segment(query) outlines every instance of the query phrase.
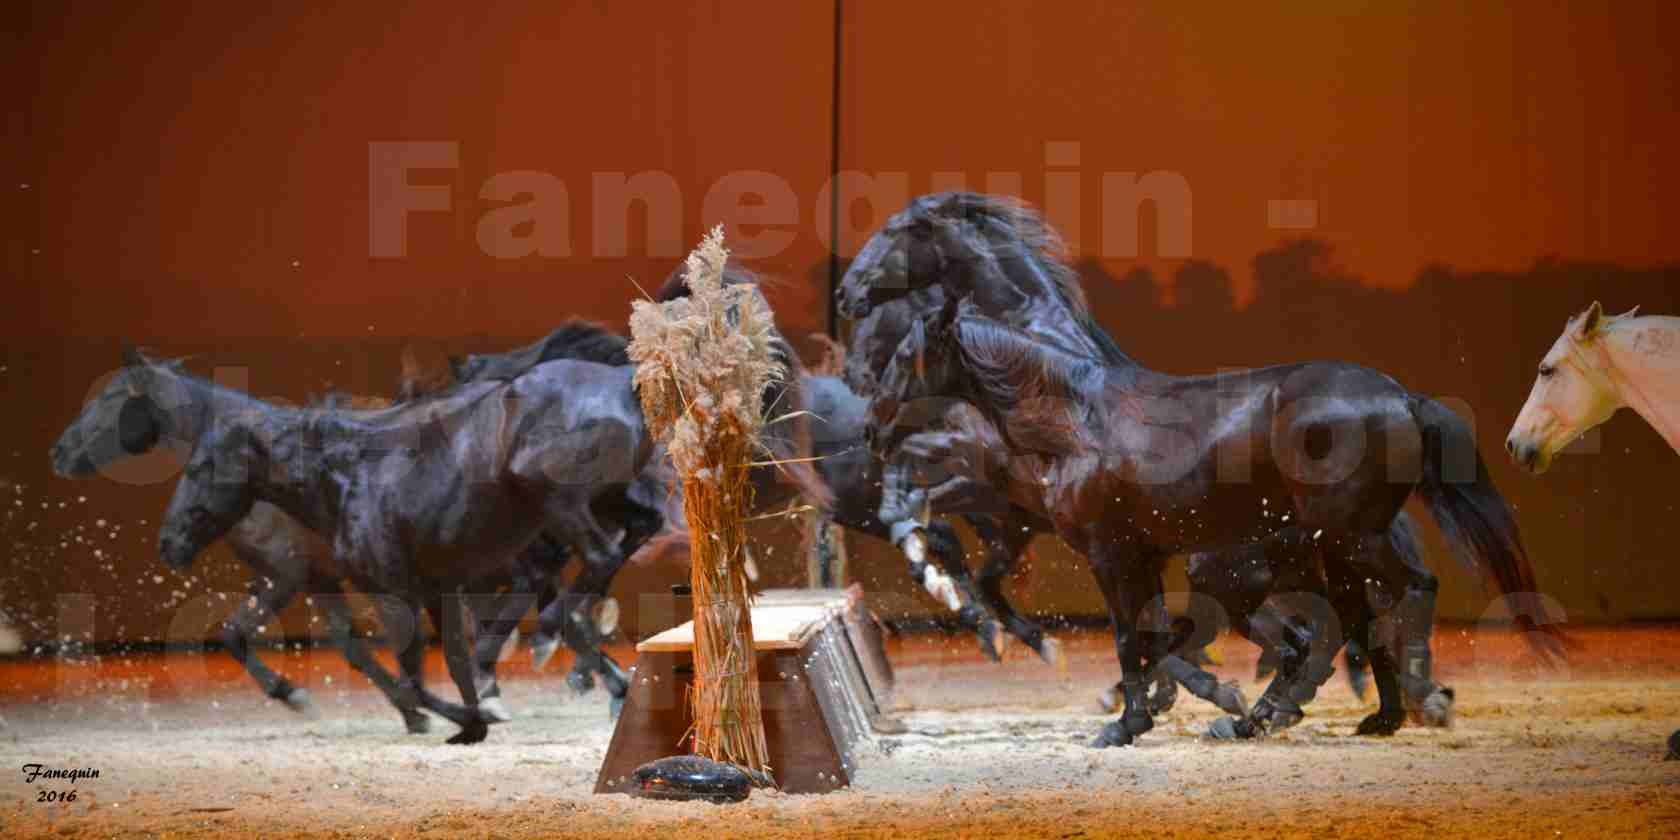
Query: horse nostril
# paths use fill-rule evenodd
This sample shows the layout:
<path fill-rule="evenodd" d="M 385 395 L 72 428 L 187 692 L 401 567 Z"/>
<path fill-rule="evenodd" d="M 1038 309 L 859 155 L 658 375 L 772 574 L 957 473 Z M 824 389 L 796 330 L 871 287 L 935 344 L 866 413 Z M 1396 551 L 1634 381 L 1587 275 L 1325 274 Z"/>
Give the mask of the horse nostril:
<path fill-rule="evenodd" d="M 1505 447 L 1508 453 L 1514 456 L 1516 451 L 1516 446 L 1513 438 L 1508 438 L 1505 442 Z"/>

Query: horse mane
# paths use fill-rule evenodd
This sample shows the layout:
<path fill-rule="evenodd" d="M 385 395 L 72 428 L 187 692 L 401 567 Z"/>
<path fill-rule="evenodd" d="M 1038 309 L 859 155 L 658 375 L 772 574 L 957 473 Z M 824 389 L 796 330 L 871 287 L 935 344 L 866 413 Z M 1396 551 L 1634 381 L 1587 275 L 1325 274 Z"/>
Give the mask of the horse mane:
<path fill-rule="evenodd" d="M 569 319 L 536 343 L 542 347 L 536 364 L 562 358 L 595 362 L 613 366 L 621 366 L 630 364 L 627 352 L 628 340 L 598 323 L 579 319 Z"/>
<path fill-rule="evenodd" d="M 994 245 L 984 234 L 985 223 L 1003 228 L 1021 247 L 1023 256 L 1030 258 L 1049 278 L 1051 287 L 1107 361 L 1113 364 L 1132 364 L 1131 360 L 1093 316 L 1078 273 L 1068 262 L 1069 253 L 1065 241 L 1047 222 L 1036 208 L 1015 197 L 958 191 L 932 194 L 919 198 L 912 203 L 901 226 L 923 219 L 959 237 L 965 235 L 961 227 L 965 222 L 981 230 L 981 242 L 970 242 L 982 253 L 991 254 Z"/>
<path fill-rule="evenodd" d="M 568 319 L 540 339 L 508 351 L 471 356 L 472 368 L 464 373 L 458 362 L 452 365 L 451 385 L 480 381 L 511 382 L 543 363 L 561 359 L 584 361 L 619 367 L 630 365 L 627 351 L 628 340 L 600 324 L 580 319 Z M 436 389 L 407 389 L 408 381 L 405 377 L 404 398 L 408 399 L 442 392 Z"/>
<path fill-rule="evenodd" d="M 1084 399 L 1086 386 L 1102 369 L 1097 362 L 1035 340 L 1013 327 L 987 319 L 959 318 L 955 325 L 957 350 L 961 354 L 964 366 L 987 401 L 1006 411 L 1020 408 L 1029 401 Z"/>
<path fill-rule="evenodd" d="M 307 403 L 308 407 L 327 412 L 360 411 L 373 411 L 394 407 L 402 402 L 375 396 L 356 395 L 337 390 L 333 390 L 317 396 L 311 396 Z"/>
<path fill-rule="evenodd" d="M 1103 362 L 1044 343 L 1014 327 L 987 319 L 969 317 L 956 320 L 956 349 L 972 383 L 984 399 L 1009 418 L 1007 426 L 998 426 L 998 432 L 1024 449 L 1066 455 L 1089 451 L 1095 444 L 1093 424 L 1102 424 L 1102 413 L 1094 410 L 1108 372 Z M 1123 414 L 1140 419 L 1145 416 L 1135 395 L 1127 393 L 1118 407 Z"/>

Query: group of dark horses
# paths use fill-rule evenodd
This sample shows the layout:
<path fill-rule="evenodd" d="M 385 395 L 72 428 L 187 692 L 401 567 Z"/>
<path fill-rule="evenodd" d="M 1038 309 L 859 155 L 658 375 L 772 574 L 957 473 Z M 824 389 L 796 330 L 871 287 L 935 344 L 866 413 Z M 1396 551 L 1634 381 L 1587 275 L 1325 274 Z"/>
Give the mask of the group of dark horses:
<path fill-rule="evenodd" d="M 1300 363 L 1192 377 L 1151 371 L 1128 357 L 1092 317 L 1057 237 L 1038 214 L 1018 202 L 970 193 L 941 193 L 917 199 L 867 242 L 846 273 L 836 304 L 853 323 L 847 382 L 871 401 L 871 446 L 885 463 L 883 509 L 908 522 L 971 504 L 977 483 L 1044 524 L 1086 559 L 1109 610 L 1121 665 L 1123 713 L 1097 736 L 1096 745 L 1126 745 L 1153 727 L 1147 679 L 1228 620 L 1243 635 L 1261 636 L 1281 653 L 1276 677 L 1246 714 L 1215 726 L 1215 733 L 1249 738 L 1293 723 L 1330 669 L 1329 661 L 1349 638 L 1364 643 L 1381 706 L 1357 727 L 1361 734 L 1390 734 L 1405 720 L 1406 695 L 1436 705 L 1452 696 L 1426 679 L 1428 635 L 1436 582 L 1419 561 L 1401 508 L 1415 495 L 1426 507 L 1461 560 L 1497 585 L 1529 641 L 1548 654 L 1560 654 L 1562 636 L 1543 606 L 1512 510 L 1493 485 L 1468 424 L 1442 405 L 1375 371 L 1345 363 Z M 1173 554 L 1191 554 L 1197 584 L 1211 586 L 1212 616 L 1166 616 L 1161 583 L 1162 564 Z M 953 402 L 979 414 L 1003 443 L 995 447 L 964 446 L 961 434 L 912 446 L 910 437 L 948 422 Z"/>
<path fill-rule="evenodd" d="M 1052 662 L 1060 656 L 1055 640 L 1006 602 L 1001 585 L 1035 536 L 1054 533 L 1087 558 L 1114 624 L 1124 709 L 1096 743 L 1122 745 L 1147 732 L 1178 684 L 1232 713 L 1211 734 L 1251 738 L 1298 722 L 1343 644 L 1365 651 L 1381 703 L 1359 732 L 1392 733 L 1408 716 L 1439 725 L 1449 720 L 1453 693 L 1430 680 L 1428 651 L 1436 585 L 1401 506 L 1416 492 L 1466 563 L 1485 571 L 1533 626 L 1547 626 L 1511 511 L 1489 482 L 1465 423 L 1377 372 L 1339 363 L 1292 365 L 1207 377 L 1168 377 L 1131 362 L 1091 317 L 1054 234 L 1033 211 L 1011 200 L 954 192 L 924 197 L 891 219 L 849 267 L 838 304 L 855 322 L 842 377 L 809 374 L 784 340 L 777 345 L 790 374 L 761 397 L 785 420 L 770 427 L 765 465 L 754 468 L 755 507 L 768 514 L 802 501 L 847 528 L 898 544 L 913 578 L 954 612 L 994 660 L 1009 633 Z M 601 647 L 613 624 L 609 585 L 630 556 L 687 544 L 669 465 L 643 423 L 622 336 L 576 320 L 522 349 L 455 360 L 447 377 L 410 378 L 385 407 L 282 406 L 222 387 L 134 351 L 52 448 L 56 472 L 88 478 L 110 463 L 166 444 L 188 453 L 159 535 L 160 555 L 182 569 L 220 539 L 251 569 L 251 597 L 225 622 L 223 642 L 269 696 L 306 711 L 309 694 L 265 666 L 251 636 L 300 593 L 314 598 L 349 663 L 375 683 L 417 733 L 435 713 L 460 727 L 450 742 L 474 743 L 511 715 L 500 702 L 494 667 L 507 639 L 535 607 L 539 660 L 561 640 L 576 656 L 567 682 L 581 692 L 601 681 L 618 707 L 627 677 Z M 1262 647 L 1277 674 L 1254 706 L 1199 666 L 1194 655 L 1225 624 Z M 401 673 L 388 674 L 352 627 L 345 582 L 375 603 Z M 436 630 L 462 703 L 443 701 L 422 684 L 423 614 Z M 1166 558 L 1189 555 L 1191 608 L 1174 617 L 1163 608 L 1160 574 Z M 942 516 L 966 520 L 986 555 L 978 574 L 970 574 L 956 531 Z M 687 293 L 674 274 L 655 298 Z M 732 268 L 725 282 L 757 283 L 752 274 Z"/>

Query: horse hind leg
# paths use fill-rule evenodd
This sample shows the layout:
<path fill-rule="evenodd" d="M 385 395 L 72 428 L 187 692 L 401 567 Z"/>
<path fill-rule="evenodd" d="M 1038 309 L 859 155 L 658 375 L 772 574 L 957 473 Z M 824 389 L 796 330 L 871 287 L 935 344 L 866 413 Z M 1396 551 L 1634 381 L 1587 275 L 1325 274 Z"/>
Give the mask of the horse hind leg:
<path fill-rule="evenodd" d="M 410 596 L 387 595 L 377 596 L 387 636 L 395 652 L 401 674 L 396 687 L 397 698 L 395 702 L 399 709 L 420 707 L 443 717 L 466 730 L 478 719 L 473 709 L 443 700 L 424 687 L 423 672 L 424 639 L 420 629 L 418 602 Z"/>
<path fill-rule="evenodd" d="M 1353 545 L 1349 556 L 1337 562 L 1325 563 L 1333 599 L 1349 639 L 1365 640 L 1373 678 L 1378 691 L 1379 710 L 1362 720 L 1355 731 L 1360 735 L 1391 735 L 1403 725 L 1406 719 L 1400 676 L 1399 658 L 1395 649 L 1395 634 L 1380 632 L 1374 597 L 1386 601 L 1373 587 L 1397 586 L 1397 579 L 1382 548 L 1386 535 L 1370 535 L 1347 538 Z"/>
<path fill-rule="evenodd" d="M 1369 652 L 1373 678 L 1378 690 L 1380 709 L 1362 720 L 1355 731 L 1358 735 L 1391 736 L 1405 723 L 1406 717 L 1399 676 L 1398 660 L 1385 640 L 1373 638 Z M 1363 626 L 1351 628 L 1349 633 L 1358 633 L 1362 630 L 1366 637 L 1373 637 L 1374 621 Z"/>
<path fill-rule="evenodd" d="M 1231 715 L 1241 716 L 1247 712 L 1248 706 L 1240 687 L 1233 682 L 1222 682 L 1213 674 L 1194 664 L 1184 651 L 1189 650 L 1202 650 L 1211 639 L 1214 631 L 1206 627 L 1199 628 L 1195 619 L 1185 616 L 1173 620 L 1169 653 L 1161 662 L 1158 679 L 1164 679 L 1170 684 L 1182 685 L 1194 696 L 1217 707 Z M 1152 711 L 1162 712 L 1171 708 L 1170 695 L 1166 703 L 1152 699 Z"/>
<path fill-rule="evenodd" d="M 488 726 L 492 721 L 481 711 L 480 677 L 470 638 L 471 612 L 464 599 L 456 596 L 434 598 L 430 603 L 430 611 L 442 637 L 446 664 L 452 679 L 461 695 L 466 714 L 456 721 L 462 728 L 446 742 L 456 745 L 475 744 L 484 741 L 488 734 Z"/>
<path fill-rule="evenodd" d="M 609 714 L 616 717 L 628 692 L 628 679 L 616 662 L 601 649 L 603 641 L 592 619 L 593 608 L 604 601 L 606 591 L 629 555 L 602 528 L 587 504 L 571 498 L 556 498 L 548 504 L 548 532 L 570 545 L 584 566 L 572 585 L 539 615 L 539 624 L 543 633 L 561 638 L 580 658 L 574 672 L 581 666 L 600 676 L 611 696 Z"/>
<path fill-rule="evenodd" d="M 1395 609 L 1392 622 L 1395 632 L 1394 648 L 1401 657 L 1400 678 L 1408 714 L 1418 724 L 1435 727 L 1451 727 L 1454 715 L 1455 691 L 1432 680 L 1431 638 L 1435 616 L 1438 581 L 1427 569 L 1414 569 L 1414 564 L 1407 563 L 1406 568 L 1414 570 L 1414 577 L 1408 584 L 1401 602 Z"/>
<path fill-rule="evenodd" d="M 1121 671 L 1122 715 L 1107 724 L 1091 744 L 1095 747 L 1126 746 L 1153 729 L 1153 717 L 1147 707 L 1146 678 L 1167 652 L 1168 635 L 1153 630 L 1133 629 L 1145 626 L 1140 621 L 1161 598 L 1160 557 L 1140 554 L 1129 556 L 1103 541 L 1086 554 L 1109 609 Z"/>
<path fill-rule="evenodd" d="M 1235 626 L 1239 633 L 1258 645 L 1276 651 L 1277 668 L 1262 695 L 1246 713 L 1234 718 L 1221 718 L 1210 728 L 1209 735 L 1216 739 L 1261 737 L 1293 726 L 1304 718 L 1304 705 L 1310 701 L 1332 670 L 1327 661 L 1341 645 L 1330 648 L 1323 639 L 1330 622 L 1321 620 L 1303 624 L 1287 620 L 1269 601 L 1247 615 L 1234 616 Z M 1304 606 L 1309 610 L 1323 601 L 1316 600 Z"/>
<path fill-rule="evenodd" d="M 364 640 L 356 635 L 346 595 L 337 581 L 317 581 L 313 587 L 318 593 L 313 599 L 327 614 L 329 636 L 339 648 L 346 662 L 370 681 L 402 715 L 406 730 L 412 734 L 424 734 L 430 730 L 431 718 L 419 709 L 417 694 L 412 691 L 404 691 L 398 680 L 379 663 Z M 388 633 L 394 640 L 395 635 Z"/>

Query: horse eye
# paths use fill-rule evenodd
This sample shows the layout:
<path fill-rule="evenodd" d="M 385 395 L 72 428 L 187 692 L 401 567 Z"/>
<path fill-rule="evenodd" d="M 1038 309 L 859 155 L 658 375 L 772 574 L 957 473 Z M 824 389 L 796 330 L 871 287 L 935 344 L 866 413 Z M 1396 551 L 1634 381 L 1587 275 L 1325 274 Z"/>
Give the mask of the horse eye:
<path fill-rule="evenodd" d="M 1544 379 L 1552 377 L 1556 371 L 1555 367 L 1548 365 L 1544 365 L 1540 367 L 1538 371 L 1540 378 Z"/>

